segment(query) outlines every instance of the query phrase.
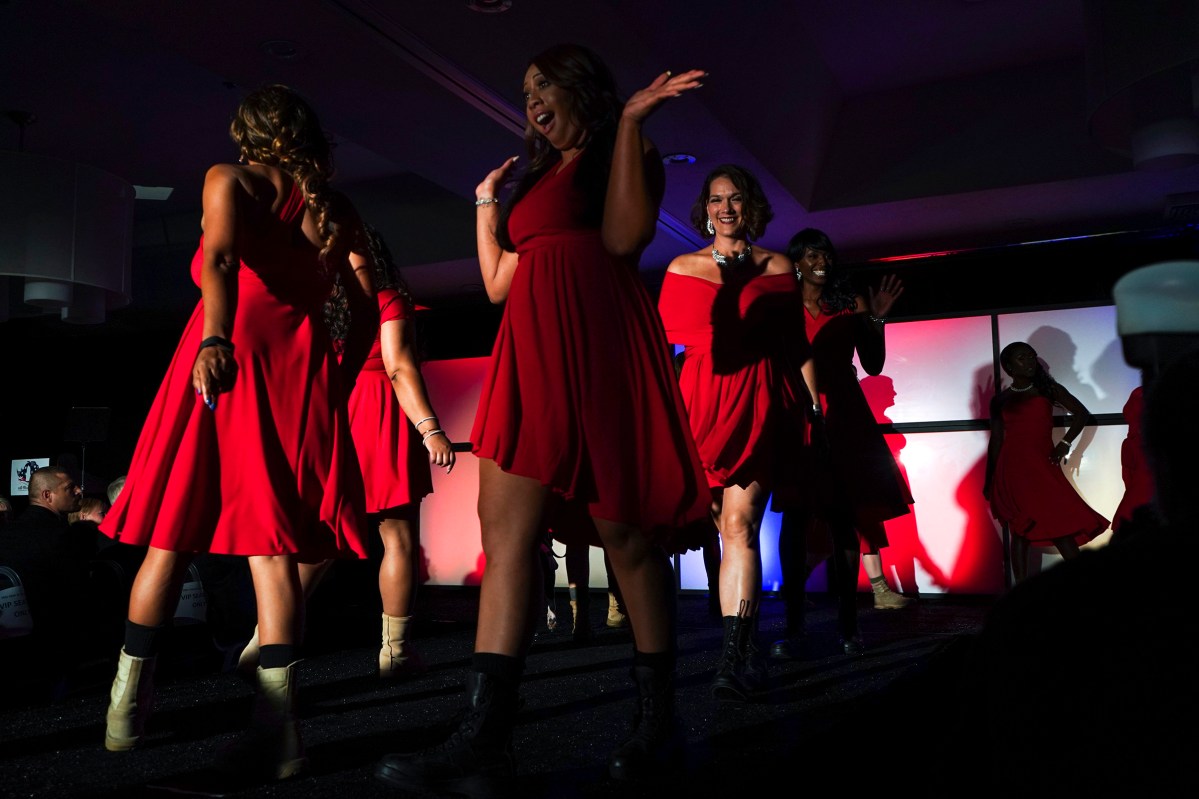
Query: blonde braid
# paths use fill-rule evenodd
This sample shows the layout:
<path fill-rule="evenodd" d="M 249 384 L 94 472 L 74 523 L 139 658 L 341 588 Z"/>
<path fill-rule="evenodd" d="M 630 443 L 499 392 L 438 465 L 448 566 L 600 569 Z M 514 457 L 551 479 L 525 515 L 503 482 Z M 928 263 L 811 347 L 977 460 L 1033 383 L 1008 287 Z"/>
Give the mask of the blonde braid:
<path fill-rule="evenodd" d="M 244 100 L 230 126 L 230 134 L 239 147 L 242 158 L 277 167 L 288 173 L 303 193 L 306 204 L 316 221 L 319 235 L 324 245 L 319 253 L 321 262 L 327 269 L 331 253 L 349 249 L 342 241 L 334 207 L 338 196 L 330 189 L 329 182 L 333 171 L 331 145 L 321 127 L 314 111 L 290 88 L 279 84 L 258 89 Z"/>

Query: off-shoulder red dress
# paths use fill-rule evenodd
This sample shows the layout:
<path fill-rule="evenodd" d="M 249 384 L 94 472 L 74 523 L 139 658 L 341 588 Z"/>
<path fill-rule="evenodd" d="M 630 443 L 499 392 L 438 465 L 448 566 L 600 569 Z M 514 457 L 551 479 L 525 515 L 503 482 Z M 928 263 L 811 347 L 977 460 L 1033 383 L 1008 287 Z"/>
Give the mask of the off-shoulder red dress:
<path fill-rule="evenodd" d="M 244 256 L 238 268 L 237 308 L 232 334 L 238 371 L 233 389 L 218 395 L 215 410 L 210 410 L 192 386 L 192 369 L 202 336 L 204 309 L 201 299 L 187 324 L 136 445 L 125 486 L 99 529 L 122 542 L 184 552 L 247 555 L 295 554 L 300 560 L 315 561 L 338 556 L 367 557 L 363 520 L 363 487 L 351 440 L 346 405 L 347 394 L 321 310 L 333 284 L 319 264 L 318 252 L 300 232 L 305 209 L 303 194 L 295 185 L 278 214 L 277 246 L 269 249 L 270 255 Z M 199 287 L 203 238 L 191 264 L 191 278 Z"/>
<path fill-rule="evenodd" d="M 677 531 L 690 522 L 706 518 L 710 501 L 702 468 L 692 441 L 661 322 L 632 262 L 608 254 L 598 228 L 584 221 L 585 199 L 572 182 L 581 155 L 560 170 L 549 170 L 510 212 L 509 231 L 519 257 L 490 360 L 471 437 L 473 453 L 494 460 L 503 471 L 539 480 L 563 501 L 595 518 L 638 526 L 669 548 L 678 548 Z M 556 538 L 569 533 L 555 529 Z"/>
<path fill-rule="evenodd" d="M 366 511 L 372 513 L 417 502 L 433 491 L 428 453 L 414 427 L 401 408 L 383 362 L 379 336 L 375 342 L 357 379 L 349 401 L 350 426 L 365 487 Z M 409 301 L 395 289 L 381 289 L 377 293 L 381 324 L 414 318 L 414 309 Z"/>
<path fill-rule="evenodd" d="M 803 303 L 794 274 L 758 275 L 744 282 L 730 278 L 721 284 L 696 276 L 666 272 L 657 304 L 669 342 L 685 346 L 679 384 L 709 488 L 717 489 L 756 482 L 769 491 L 780 478 L 783 464 L 795 457 L 793 432 L 795 416 L 803 414 L 795 392 L 801 381 L 797 368 L 806 359 L 807 343 L 800 325 Z"/>

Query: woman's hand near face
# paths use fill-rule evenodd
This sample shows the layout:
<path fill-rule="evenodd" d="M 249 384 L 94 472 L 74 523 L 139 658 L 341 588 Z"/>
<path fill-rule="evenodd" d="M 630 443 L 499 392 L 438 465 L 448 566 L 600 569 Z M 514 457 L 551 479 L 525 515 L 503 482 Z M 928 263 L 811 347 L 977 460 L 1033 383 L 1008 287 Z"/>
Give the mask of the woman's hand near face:
<path fill-rule="evenodd" d="M 647 87 L 636 92 L 629 98 L 624 107 L 622 117 L 641 124 L 668 99 L 679 96 L 686 91 L 702 86 L 701 79 L 709 74 L 702 70 L 690 70 L 676 75 L 669 72 L 662 73 Z"/>
<path fill-rule="evenodd" d="M 476 199 L 497 199 L 497 193 L 511 167 L 518 160 L 519 156 L 513 156 L 505 160 L 501 166 L 491 171 L 475 189 Z"/>

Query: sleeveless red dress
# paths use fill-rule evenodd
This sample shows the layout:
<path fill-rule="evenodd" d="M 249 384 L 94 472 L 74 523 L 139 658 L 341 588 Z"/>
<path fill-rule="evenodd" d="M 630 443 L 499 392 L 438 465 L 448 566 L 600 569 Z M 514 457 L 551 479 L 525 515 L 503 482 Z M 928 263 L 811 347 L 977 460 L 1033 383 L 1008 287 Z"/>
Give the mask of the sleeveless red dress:
<path fill-rule="evenodd" d="M 317 251 L 300 232 L 306 203 L 295 185 L 279 213 L 272 256 L 242 260 L 237 271 L 238 297 L 232 335 L 238 372 L 233 389 L 218 396 L 215 411 L 208 408 L 192 386 L 192 369 L 202 336 L 204 311 L 202 299 L 189 320 L 135 447 L 125 486 L 99 529 L 122 542 L 183 552 L 240 555 L 294 554 L 306 562 L 347 555 L 367 557 L 363 528 L 363 488 L 350 437 L 343 383 L 321 311 L 332 285 L 321 270 Z M 199 287 L 203 238 L 190 266 L 193 281 Z"/>
<path fill-rule="evenodd" d="M 1000 408 L 1004 426 L 1003 441 L 996 462 L 992 480 L 991 503 L 996 518 L 1008 525 L 1012 534 L 1025 538 L 1033 545 L 1052 545 L 1053 538 L 1072 537 L 1080 546 L 1108 529 L 1109 521 L 1089 506 L 1070 483 L 1060 466 L 1049 462 L 1052 451 L 1053 403 L 1035 391 L 1028 396 L 1010 395 Z"/>
<path fill-rule="evenodd" d="M 380 341 L 378 335 L 355 384 L 349 400 L 350 427 L 365 487 L 366 511 L 372 513 L 417 502 L 433 491 L 428 452 L 419 435 L 401 408 L 383 362 Z M 381 325 L 387 322 L 414 318 L 414 308 L 396 289 L 380 289 L 377 294 Z"/>
<path fill-rule="evenodd" d="M 581 506 L 589 517 L 637 526 L 670 549 L 689 546 L 678 539 L 679 527 L 707 516 L 710 501 L 702 469 L 692 441 L 662 325 L 632 262 L 608 254 L 598 228 L 582 221 L 585 204 L 572 179 L 581 157 L 545 175 L 512 209 L 508 228 L 519 258 L 499 327 L 471 436 L 473 453 L 494 460 L 503 471 L 539 480 L 575 511 Z M 568 533 L 555 529 L 555 538 Z"/>
<path fill-rule="evenodd" d="M 806 338 L 797 327 L 803 308 L 799 287 L 792 273 L 755 276 L 747 282 L 717 283 L 695 276 L 666 272 L 657 304 L 669 342 L 685 346 L 679 384 L 690 426 L 711 489 L 720 489 L 733 485 L 744 487 L 756 481 L 769 491 L 779 477 L 780 462 L 794 453 L 795 441 L 790 438 L 792 417 L 801 412 L 795 388 L 803 383 L 797 369 L 806 358 Z"/>
<path fill-rule="evenodd" d="M 1129 427 L 1127 436 L 1121 447 L 1121 464 L 1125 492 L 1114 514 L 1112 522 L 1113 533 L 1118 533 L 1123 523 L 1131 521 L 1135 509 L 1151 502 L 1155 494 L 1152 474 L 1146 459 L 1142 433 L 1143 387 L 1137 386 L 1131 393 L 1123 409 L 1123 415 Z"/>
<path fill-rule="evenodd" d="M 909 488 L 877 423 L 860 385 L 853 359 L 855 348 L 855 327 L 862 322 L 852 308 L 813 316 L 803 311 L 807 335 L 812 346 L 833 471 L 830 481 L 819 482 L 821 496 L 852 506 L 862 552 L 869 552 L 889 545 L 882 521 L 909 514 L 913 500 Z"/>

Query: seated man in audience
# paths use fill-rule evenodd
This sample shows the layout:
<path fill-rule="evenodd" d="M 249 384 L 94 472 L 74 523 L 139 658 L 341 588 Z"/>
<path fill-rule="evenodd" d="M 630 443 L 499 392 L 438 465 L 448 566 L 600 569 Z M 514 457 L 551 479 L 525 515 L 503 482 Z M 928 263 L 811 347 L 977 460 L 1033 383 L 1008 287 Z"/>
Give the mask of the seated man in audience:
<path fill-rule="evenodd" d="M 33 672 L 49 682 L 49 687 L 58 686 L 71 671 L 78 654 L 79 638 L 95 621 L 84 614 L 84 594 L 88 581 L 90 562 L 96 551 L 95 534 L 80 533 L 68 524 L 68 515 L 80 509 L 83 492 L 73 477 L 61 467 L 45 467 L 34 471 L 29 480 L 29 507 L 13 521 L 0 528 L 0 563 L 15 570 L 22 581 L 33 622 L 33 634 L 38 662 Z"/>

